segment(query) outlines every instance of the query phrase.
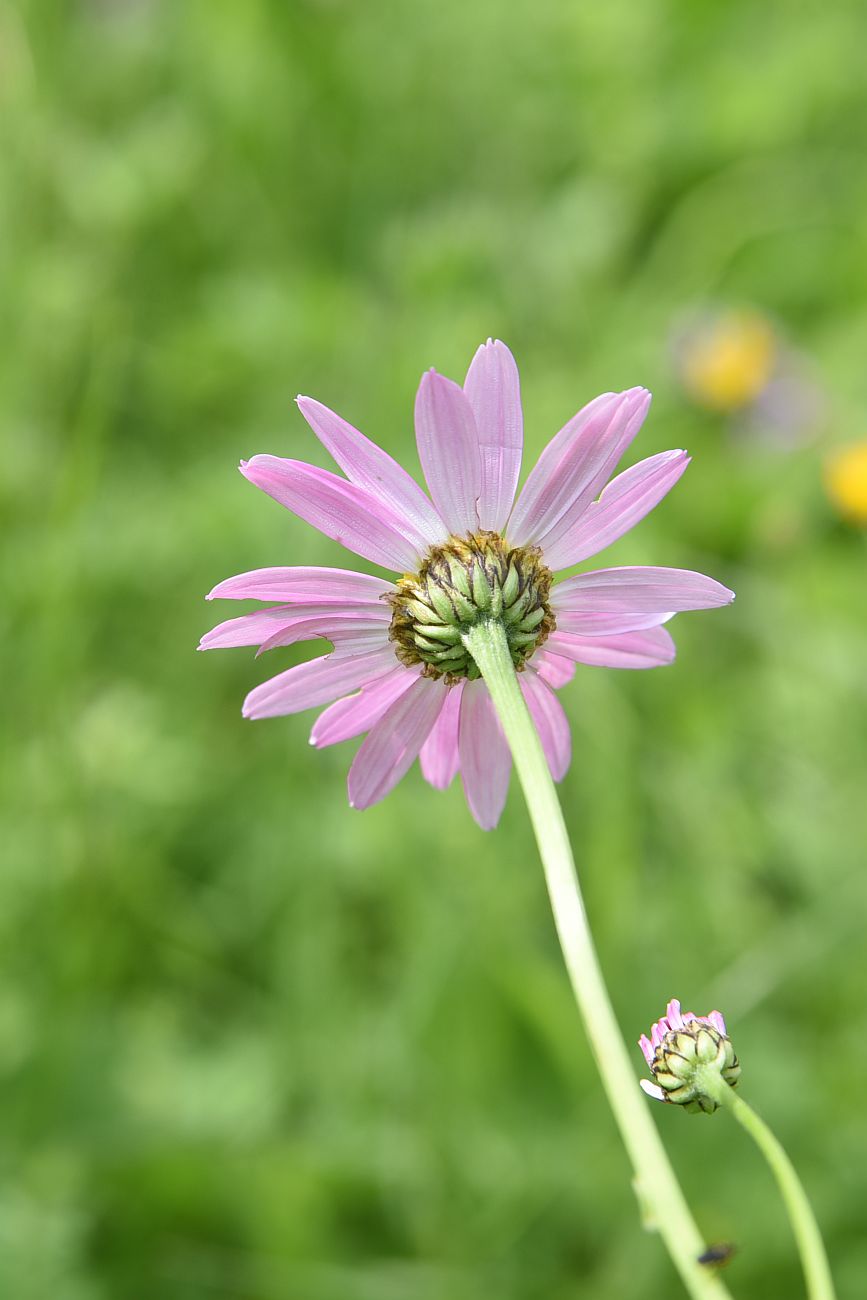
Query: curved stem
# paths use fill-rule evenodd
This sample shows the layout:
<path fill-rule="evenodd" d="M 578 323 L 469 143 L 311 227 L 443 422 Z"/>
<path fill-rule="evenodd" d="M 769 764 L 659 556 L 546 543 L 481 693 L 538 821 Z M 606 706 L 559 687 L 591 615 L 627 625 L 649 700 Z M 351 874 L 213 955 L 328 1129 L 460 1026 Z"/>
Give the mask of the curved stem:
<path fill-rule="evenodd" d="M 786 1207 L 801 1258 L 809 1300 L 835 1300 L 835 1293 L 828 1260 L 819 1228 L 803 1187 L 788 1155 L 769 1127 L 735 1090 L 714 1071 L 707 1070 L 702 1073 L 700 1089 L 732 1114 L 753 1139 L 771 1168 Z"/>
<path fill-rule="evenodd" d="M 640 1090 L 610 1002 L 593 944 L 559 800 L 540 742 L 520 688 L 502 625 L 494 620 L 477 624 L 463 638 L 485 681 L 504 730 L 524 792 L 541 857 L 558 935 L 573 989 L 611 1108 L 632 1164 L 639 1202 L 658 1230 L 692 1300 L 722 1300 L 730 1294 L 718 1276 L 697 1262 L 706 1246 L 691 1215 Z"/>

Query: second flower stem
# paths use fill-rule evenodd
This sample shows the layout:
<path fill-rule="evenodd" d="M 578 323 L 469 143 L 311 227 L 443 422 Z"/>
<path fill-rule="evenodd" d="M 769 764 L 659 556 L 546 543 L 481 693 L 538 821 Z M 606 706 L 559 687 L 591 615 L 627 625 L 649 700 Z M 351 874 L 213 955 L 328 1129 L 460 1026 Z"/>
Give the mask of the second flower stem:
<path fill-rule="evenodd" d="M 502 625 L 496 619 L 479 623 L 465 634 L 465 643 L 484 678 L 511 750 L 516 769 L 526 800 L 544 869 L 555 922 L 568 973 L 609 1102 L 635 1172 L 637 1194 L 657 1228 L 692 1300 L 722 1300 L 730 1294 L 719 1277 L 697 1262 L 706 1245 L 695 1224 L 641 1092 L 609 998 L 594 947 L 558 796 L 536 731 L 522 693 Z"/>
<path fill-rule="evenodd" d="M 701 1084 L 702 1090 L 729 1111 L 754 1140 L 771 1168 L 785 1204 L 798 1247 L 804 1272 L 809 1300 L 834 1300 L 835 1294 L 826 1251 L 815 1217 L 802 1184 L 784 1148 L 764 1121 L 718 1073 L 708 1070 Z"/>

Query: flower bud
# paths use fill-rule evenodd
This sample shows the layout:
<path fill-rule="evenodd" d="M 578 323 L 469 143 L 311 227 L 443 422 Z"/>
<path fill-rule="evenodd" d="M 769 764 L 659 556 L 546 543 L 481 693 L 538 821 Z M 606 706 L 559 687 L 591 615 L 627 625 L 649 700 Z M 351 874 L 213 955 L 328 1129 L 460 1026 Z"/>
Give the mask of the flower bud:
<path fill-rule="evenodd" d="M 642 1034 L 639 1044 L 654 1077 L 654 1082 L 640 1080 L 641 1086 L 646 1093 L 658 1100 L 681 1105 L 692 1111 L 700 1110 L 710 1113 L 717 1109 L 717 1103 L 701 1086 L 710 1073 L 717 1074 L 729 1086 L 736 1087 L 740 1074 L 740 1066 L 727 1032 L 724 1019 L 720 1011 L 712 1011 L 706 1016 L 697 1016 L 691 1012 L 681 1012 L 680 1002 L 675 999 L 669 1002 L 665 1015 L 652 1026 L 650 1038 Z"/>

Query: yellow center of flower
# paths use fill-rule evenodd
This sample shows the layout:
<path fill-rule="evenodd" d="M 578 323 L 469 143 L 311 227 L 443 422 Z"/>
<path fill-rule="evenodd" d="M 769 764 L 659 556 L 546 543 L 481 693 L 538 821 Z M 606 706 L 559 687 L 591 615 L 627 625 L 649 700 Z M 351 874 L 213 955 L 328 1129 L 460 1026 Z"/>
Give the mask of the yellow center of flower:
<path fill-rule="evenodd" d="M 747 405 L 758 397 L 771 378 L 777 350 L 775 335 L 770 323 L 756 312 L 729 312 L 698 331 L 685 344 L 682 365 L 684 383 L 696 399 L 704 406 L 721 411 L 735 410 Z"/>
<path fill-rule="evenodd" d="M 387 599 L 393 611 L 389 634 L 400 662 L 409 666 L 423 664 L 423 675 L 453 682 L 481 675 L 464 644 L 463 635 L 483 619 L 498 619 L 504 626 L 514 666 L 520 671 L 531 654 L 544 642 L 556 624 L 548 602 L 552 578 L 537 547 L 511 547 L 497 532 L 479 531 L 462 538 L 452 536 L 444 544 L 431 548 L 417 574 L 403 576 Z"/>
<path fill-rule="evenodd" d="M 829 498 L 842 516 L 861 524 L 867 524 L 867 442 L 861 442 L 838 450 L 827 462 L 825 468 L 825 483 Z"/>

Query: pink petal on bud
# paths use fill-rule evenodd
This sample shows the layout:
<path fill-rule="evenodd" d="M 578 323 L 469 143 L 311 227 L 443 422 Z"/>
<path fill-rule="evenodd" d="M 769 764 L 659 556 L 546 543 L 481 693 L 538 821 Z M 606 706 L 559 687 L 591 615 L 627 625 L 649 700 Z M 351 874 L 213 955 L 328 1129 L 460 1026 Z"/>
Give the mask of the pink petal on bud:
<path fill-rule="evenodd" d="M 652 1065 L 655 1053 L 654 1049 L 650 1041 L 646 1035 L 642 1034 L 639 1040 L 639 1045 L 644 1055 L 648 1065 Z"/>

